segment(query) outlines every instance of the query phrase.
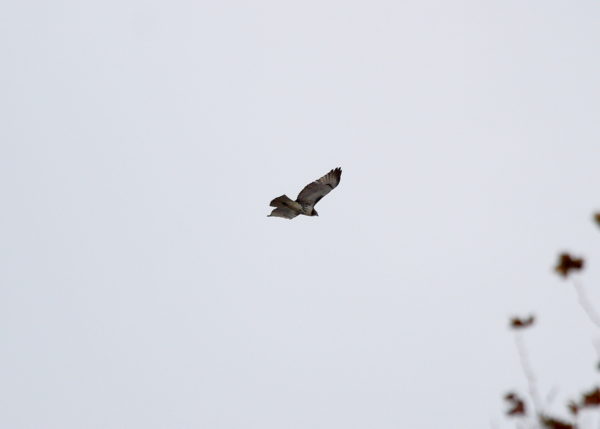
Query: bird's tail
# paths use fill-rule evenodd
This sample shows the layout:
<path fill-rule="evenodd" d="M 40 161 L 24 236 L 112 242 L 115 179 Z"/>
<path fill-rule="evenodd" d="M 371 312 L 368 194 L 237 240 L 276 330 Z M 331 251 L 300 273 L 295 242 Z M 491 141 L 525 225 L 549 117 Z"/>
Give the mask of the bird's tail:
<path fill-rule="evenodd" d="M 284 207 L 288 207 L 293 209 L 297 209 L 297 207 L 299 204 L 292 200 L 286 195 L 285 194 L 283 195 L 278 197 L 274 199 L 270 202 L 270 206 L 279 208 Z"/>

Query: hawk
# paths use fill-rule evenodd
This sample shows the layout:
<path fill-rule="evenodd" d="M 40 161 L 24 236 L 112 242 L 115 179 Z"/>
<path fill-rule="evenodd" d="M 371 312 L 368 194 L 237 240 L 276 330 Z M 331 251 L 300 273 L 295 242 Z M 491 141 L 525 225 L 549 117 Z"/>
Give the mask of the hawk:
<path fill-rule="evenodd" d="M 342 172 L 341 168 L 335 168 L 320 178 L 306 185 L 299 194 L 295 202 L 285 194 L 274 199 L 270 202 L 270 206 L 276 207 L 268 216 L 292 219 L 301 214 L 308 216 L 319 216 L 314 207 L 319 201 L 339 184 Z"/>

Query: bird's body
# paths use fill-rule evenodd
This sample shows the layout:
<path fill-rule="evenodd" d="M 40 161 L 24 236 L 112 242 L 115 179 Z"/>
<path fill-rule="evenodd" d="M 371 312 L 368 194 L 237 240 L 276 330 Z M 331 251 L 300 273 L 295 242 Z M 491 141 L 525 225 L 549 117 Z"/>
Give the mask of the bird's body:
<path fill-rule="evenodd" d="M 317 180 L 312 182 L 303 188 L 295 201 L 284 194 L 272 200 L 269 206 L 276 207 L 269 216 L 276 217 L 280 217 L 288 219 L 292 219 L 299 215 L 314 216 L 319 216 L 314 207 L 320 200 L 338 185 L 341 179 L 341 168 L 336 168 Z"/>

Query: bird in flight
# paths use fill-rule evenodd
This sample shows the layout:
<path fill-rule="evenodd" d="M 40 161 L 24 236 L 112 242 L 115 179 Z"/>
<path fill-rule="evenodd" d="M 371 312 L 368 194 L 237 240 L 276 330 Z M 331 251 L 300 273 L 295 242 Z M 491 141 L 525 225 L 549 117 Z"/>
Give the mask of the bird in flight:
<path fill-rule="evenodd" d="M 314 207 L 319 201 L 339 184 L 342 172 L 341 168 L 335 168 L 320 178 L 306 185 L 299 194 L 295 202 L 285 194 L 274 199 L 270 202 L 270 206 L 276 208 L 267 216 L 276 217 L 280 217 L 288 219 L 292 219 L 299 215 L 314 216 L 319 216 Z"/>

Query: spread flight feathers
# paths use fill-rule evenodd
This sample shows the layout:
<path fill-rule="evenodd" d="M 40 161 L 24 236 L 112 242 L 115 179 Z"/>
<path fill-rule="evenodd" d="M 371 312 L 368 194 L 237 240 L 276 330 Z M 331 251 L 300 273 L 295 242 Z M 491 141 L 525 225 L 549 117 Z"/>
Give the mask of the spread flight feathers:
<path fill-rule="evenodd" d="M 276 207 L 269 216 L 291 219 L 299 215 L 314 216 L 319 216 L 314 207 L 319 201 L 339 184 L 342 172 L 341 168 L 335 168 L 320 178 L 310 183 L 303 188 L 295 201 L 290 199 L 287 195 L 282 195 L 272 200 L 269 206 Z"/>

